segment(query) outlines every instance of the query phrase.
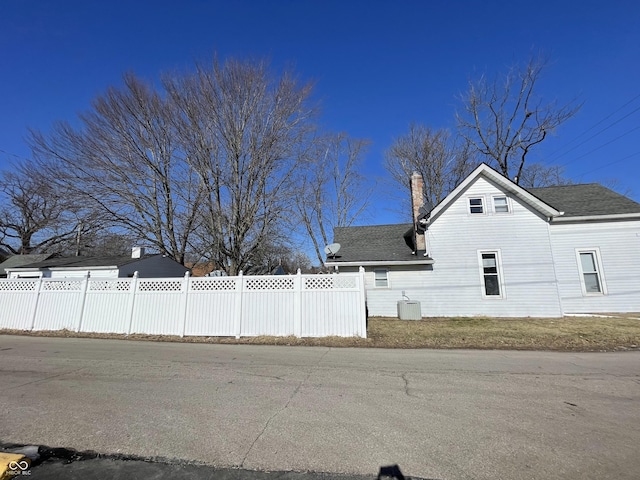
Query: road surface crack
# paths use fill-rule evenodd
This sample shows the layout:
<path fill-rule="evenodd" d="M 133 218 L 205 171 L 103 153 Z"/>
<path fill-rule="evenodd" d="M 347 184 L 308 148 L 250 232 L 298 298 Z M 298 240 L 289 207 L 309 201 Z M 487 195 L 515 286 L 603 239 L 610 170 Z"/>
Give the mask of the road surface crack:
<path fill-rule="evenodd" d="M 60 373 L 55 375 L 47 376 L 47 377 L 31 381 L 12 387 L 13 388 L 18 388 L 32 384 L 44 382 L 51 379 L 70 374 L 78 372 L 86 368 L 84 367 L 77 369 Z"/>
<path fill-rule="evenodd" d="M 236 373 L 240 375 L 244 375 L 256 377 L 269 378 L 279 380 L 283 382 L 284 378 L 278 376 L 266 375 L 252 373 L 236 370 L 234 370 L 234 373 Z"/>
<path fill-rule="evenodd" d="M 265 423 L 264 427 L 262 429 L 251 444 L 241 462 L 240 468 L 243 468 L 247 458 L 255 445 L 262 436 L 269 426 L 273 419 L 286 410 L 293 399 L 301 388 L 307 381 L 318 366 L 329 352 L 332 348 L 328 348 L 314 366 L 313 365 L 307 374 L 299 383 L 289 397 L 285 405 L 270 416 Z"/>
<path fill-rule="evenodd" d="M 404 391 L 405 395 L 410 396 L 408 397 L 419 398 L 415 395 L 410 393 L 409 386 L 409 381 L 407 377 L 408 373 L 409 372 L 404 372 L 401 376 L 404 382 Z"/>

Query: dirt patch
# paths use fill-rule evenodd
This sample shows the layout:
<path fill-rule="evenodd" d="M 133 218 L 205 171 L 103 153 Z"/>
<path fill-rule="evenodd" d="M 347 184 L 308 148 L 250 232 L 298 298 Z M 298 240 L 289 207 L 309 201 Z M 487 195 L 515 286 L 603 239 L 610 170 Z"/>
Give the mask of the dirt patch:
<path fill-rule="evenodd" d="M 524 318 L 510 319 L 482 317 L 458 318 L 425 318 L 419 321 L 404 321 L 393 318 L 370 318 L 368 326 L 368 338 L 337 337 L 308 338 L 259 336 L 236 339 L 232 337 L 185 337 L 135 334 L 131 335 L 94 333 L 78 333 L 66 330 L 32 332 L 16 330 L 0 330 L 0 334 L 40 336 L 135 340 L 140 341 L 266 345 L 347 347 L 463 349 L 553 350 L 562 351 L 614 351 L 638 349 L 640 344 L 640 314 L 619 315 L 613 316 L 581 317 L 568 317 L 557 319 Z"/>

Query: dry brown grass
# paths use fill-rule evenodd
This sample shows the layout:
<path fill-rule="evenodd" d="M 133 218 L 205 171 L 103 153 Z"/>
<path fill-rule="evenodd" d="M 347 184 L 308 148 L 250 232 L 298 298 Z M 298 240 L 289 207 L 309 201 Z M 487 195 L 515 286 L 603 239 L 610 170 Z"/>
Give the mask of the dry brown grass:
<path fill-rule="evenodd" d="M 375 343 L 378 339 L 386 343 L 388 347 L 407 348 L 457 348 L 578 351 L 604 351 L 634 349 L 640 345 L 640 318 L 624 317 L 567 317 L 559 319 L 547 319 L 529 318 L 507 319 L 480 317 L 470 318 L 434 318 L 411 322 L 394 319 L 377 319 L 369 324 L 369 336 Z"/>
<path fill-rule="evenodd" d="M 370 318 L 368 328 L 368 339 L 334 337 L 312 338 L 280 337 L 246 337 L 238 339 L 230 337 L 185 337 L 136 334 L 132 335 L 85 333 L 77 333 L 66 330 L 42 332 L 28 332 L 16 330 L 0 330 L 0 334 L 58 337 L 70 337 L 137 340 L 142 341 L 268 345 L 347 347 L 403 348 L 468 349 L 552 350 L 561 351 L 608 351 L 637 349 L 640 344 L 640 314 L 626 314 L 613 317 L 568 317 L 557 319 L 522 318 L 514 319 L 504 319 L 483 317 L 461 318 L 426 318 L 420 321 L 402 321 L 395 318 Z"/>

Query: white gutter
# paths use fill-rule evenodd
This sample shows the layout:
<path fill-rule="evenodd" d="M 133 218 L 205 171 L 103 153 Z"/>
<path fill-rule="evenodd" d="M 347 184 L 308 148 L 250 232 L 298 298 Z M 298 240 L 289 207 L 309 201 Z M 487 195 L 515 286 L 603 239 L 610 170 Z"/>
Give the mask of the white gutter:
<path fill-rule="evenodd" d="M 70 267 L 72 266 L 65 267 L 61 266 L 57 267 L 43 267 L 51 271 L 56 270 L 56 271 L 60 270 L 64 271 L 71 270 L 69 271 L 80 270 L 97 270 L 114 269 L 119 267 L 115 265 L 111 266 L 106 266 L 85 266 L 84 267 L 76 266 Z"/>
<path fill-rule="evenodd" d="M 427 265 L 436 263 L 431 259 L 420 260 L 416 259 L 417 260 L 412 260 L 404 261 L 400 260 L 382 261 L 366 261 L 332 262 L 325 262 L 325 265 L 331 267 L 338 266 L 387 266 L 410 265 Z"/>
<path fill-rule="evenodd" d="M 640 213 L 629 213 L 625 214 L 620 214 L 598 215 L 577 216 L 569 217 L 557 217 L 553 218 L 551 223 L 568 222 L 593 221 L 621 220 L 630 219 L 640 219 Z"/>
<path fill-rule="evenodd" d="M 33 267 L 19 267 L 7 268 L 4 270 L 8 273 L 12 272 L 37 272 L 46 270 L 49 271 L 72 271 L 95 270 L 107 270 L 116 269 L 120 267 L 115 266 L 103 266 L 75 267 L 39 267 L 41 268 Z"/>

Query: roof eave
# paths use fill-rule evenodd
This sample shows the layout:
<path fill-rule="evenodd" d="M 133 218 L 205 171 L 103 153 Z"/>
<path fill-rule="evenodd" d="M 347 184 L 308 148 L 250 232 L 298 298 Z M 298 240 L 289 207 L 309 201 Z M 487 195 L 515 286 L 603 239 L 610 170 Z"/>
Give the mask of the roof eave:
<path fill-rule="evenodd" d="M 436 263 L 433 259 L 416 259 L 414 260 L 399 260 L 377 261 L 351 261 L 329 262 L 325 262 L 325 265 L 331 267 L 338 266 L 391 266 L 414 265 L 427 265 Z"/>
<path fill-rule="evenodd" d="M 576 216 L 561 217 L 553 218 L 551 223 L 559 223 L 599 221 L 624 220 L 631 220 L 636 219 L 640 220 L 640 213 L 629 213 L 625 214 L 616 214 L 598 215 Z"/>
<path fill-rule="evenodd" d="M 68 266 L 50 267 L 46 267 L 50 270 L 100 270 L 115 269 L 120 268 L 116 265 L 103 265 L 99 266 L 95 265 L 91 265 L 87 266 Z"/>
<path fill-rule="evenodd" d="M 28 272 L 33 271 L 40 271 L 44 270 L 53 271 L 70 271 L 93 270 L 105 270 L 116 269 L 120 267 L 114 265 L 112 266 L 83 266 L 62 266 L 40 267 L 21 267 L 9 268 L 5 269 L 7 272 L 14 271 Z"/>
<path fill-rule="evenodd" d="M 500 185 L 512 194 L 539 211 L 543 215 L 549 218 L 553 218 L 562 215 L 560 211 L 547 204 L 512 181 L 484 163 L 479 166 L 461 183 L 434 208 L 431 213 L 431 219 L 435 219 L 441 211 L 445 210 L 452 201 L 456 198 L 479 176 L 484 175 L 495 183 Z"/>

